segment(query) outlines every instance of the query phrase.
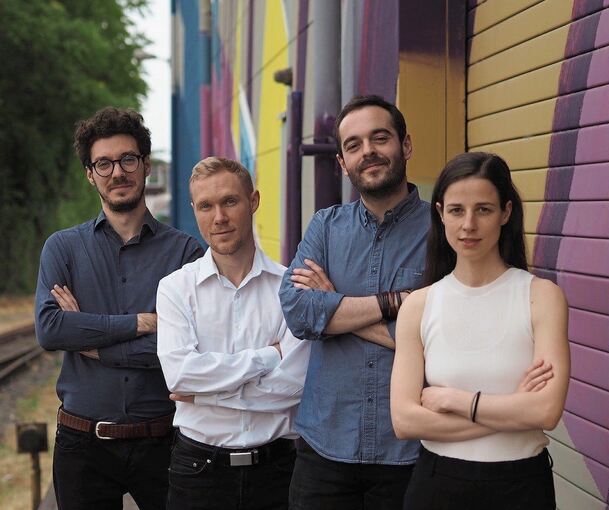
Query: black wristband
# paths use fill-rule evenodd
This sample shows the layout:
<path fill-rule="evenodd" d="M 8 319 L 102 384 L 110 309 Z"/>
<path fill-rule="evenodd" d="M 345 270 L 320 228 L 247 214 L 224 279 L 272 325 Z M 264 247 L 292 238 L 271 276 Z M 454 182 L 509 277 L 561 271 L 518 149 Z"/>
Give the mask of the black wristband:
<path fill-rule="evenodd" d="M 471 421 L 475 423 L 476 421 L 476 417 L 478 406 L 479 400 L 481 395 L 481 391 L 477 391 L 475 395 L 472 402 L 471 417 Z"/>

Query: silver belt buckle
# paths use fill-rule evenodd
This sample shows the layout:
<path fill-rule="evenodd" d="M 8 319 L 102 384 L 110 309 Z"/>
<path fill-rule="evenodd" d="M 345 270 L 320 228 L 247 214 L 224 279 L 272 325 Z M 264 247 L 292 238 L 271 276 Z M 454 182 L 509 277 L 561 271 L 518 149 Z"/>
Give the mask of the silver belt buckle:
<path fill-rule="evenodd" d="M 235 452 L 229 454 L 230 458 L 230 466 L 247 466 L 259 463 L 258 462 L 258 451 L 259 450 L 255 449 L 248 452 Z"/>
<path fill-rule="evenodd" d="M 99 430 L 100 425 L 113 425 L 116 423 L 112 422 L 104 421 L 100 421 L 96 423 L 95 428 L 95 436 L 100 439 L 105 440 L 112 440 L 116 438 L 105 436 L 100 435 Z"/>

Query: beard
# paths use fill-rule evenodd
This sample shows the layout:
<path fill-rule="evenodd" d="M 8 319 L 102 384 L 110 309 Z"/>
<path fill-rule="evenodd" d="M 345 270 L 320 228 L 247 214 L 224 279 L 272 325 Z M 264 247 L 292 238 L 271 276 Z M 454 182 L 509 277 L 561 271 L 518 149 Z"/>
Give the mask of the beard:
<path fill-rule="evenodd" d="M 95 183 L 95 187 L 102 201 L 107 204 L 110 210 L 114 212 L 121 213 L 129 212 L 135 209 L 140 203 L 143 197 L 145 188 L 143 184 L 141 188 L 136 190 L 136 194 L 132 197 L 126 197 L 125 199 L 117 200 L 113 200 L 106 194 L 102 192 Z M 128 184 L 129 180 L 124 176 L 121 178 L 113 180 L 111 185 L 114 186 L 122 184 Z"/>
<path fill-rule="evenodd" d="M 395 193 L 397 189 L 406 179 L 406 162 L 402 149 L 399 156 L 392 164 L 388 158 L 379 155 L 375 155 L 363 161 L 353 170 L 348 172 L 348 176 L 355 189 L 362 195 L 379 199 L 390 196 Z M 383 176 L 374 182 L 367 182 L 362 173 L 365 169 L 374 165 L 385 165 L 387 168 Z"/>

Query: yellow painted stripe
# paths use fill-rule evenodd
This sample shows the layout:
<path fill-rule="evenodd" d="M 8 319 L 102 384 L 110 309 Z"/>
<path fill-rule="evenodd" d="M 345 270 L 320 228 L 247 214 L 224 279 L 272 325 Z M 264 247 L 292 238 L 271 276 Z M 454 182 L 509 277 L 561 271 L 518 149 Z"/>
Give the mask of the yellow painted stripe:
<path fill-rule="evenodd" d="M 468 91 L 474 91 L 481 88 L 544 66 L 552 64 L 563 60 L 565 46 L 570 26 L 566 25 L 511 48 L 470 66 L 468 76 Z"/>
<path fill-rule="evenodd" d="M 481 145 L 499 141 L 532 136 L 551 132 L 555 108 L 557 99 L 553 98 L 545 101 L 508 110 L 495 114 L 479 118 L 469 122 L 467 127 L 468 133 L 468 142 L 473 146 Z"/>
<path fill-rule="evenodd" d="M 522 199 L 528 201 L 541 201 L 545 200 L 545 189 L 548 169 L 544 168 L 545 169 L 527 170 L 512 172 L 512 179 Z"/>
<path fill-rule="evenodd" d="M 536 169 L 547 167 L 551 134 L 545 134 L 534 137 L 478 146 L 469 148 L 470 151 L 481 151 L 495 153 L 505 159 L 511 170 Z"/>
<path fill-rule="evenodd" d="M 418 55 L 411 54 L 410 58 L 400 57 L 400 85 L 398 89 L 398 100 L 408 124 L 408 130 L 411 135 L 413 143 L 413 155 L 407 166 L 407 172 L 409 179 L 418 184 L 433 184 L 437 176 L 446 163 L 446 140 L 445 126 L 446 120 L 445 97 L 446 92 L 443 59 L 440 61 L 436 55 L 430 55 L 422 54 Z"/>
<path fill-rule="evenodd" d="M 536 235 L 529 234 L 525 234 L 525 242 L 527 262 L 528 265 L 531 266 L 533 261 L 534 248 L 536 240 Z"/>
<path fill-rule="evenodd" d="M 281 0 L 268 0 L 266 4 L 263 37 L 262 69 L 254 69 L 254 73 L 261 72 L 261 88 L 260 103 L 261 107 L 257 129 L 257 185 L 261 193 L 261 204 L 255 219 L 256 228 L 263 249 L 272 259 L 280 260 L 279 240 L 280 236 L 280 221 L 281 179 L 280 175 L 281 157 L 280 153 L 282 125 L 280 114 L 286 110 L 286 89 L 284 85 L 276 83 L 273 78 L 275 71 L 288 67 L 287 35 L 284 23 L 278 22 L 283 16 Z"/>
<path fill-rule="evenodd" d="M 556 97 L 558 93 L 558 84 L 562 62 L 553 64 L 478 90 L 469 94 L 467 100 L 468 119 L 473 119 L 481 116 L 534 102 Z"/>
<path fill-rule="evenodd" d="M 535 234 L 537 231 L 537 227 L 541 213 L 544 202 L 523 202 L 524 214 L 524 226 L 526 234 Z"/>
<path fill-rule="evenodd" d="M 544 0 L 489 0 L 480 5 L 469 14 L 475 16 L 474 21 L 473 33 L 467 35 L 469 36 L 477 34 L 502 21 L 534 5 Z"/>
<path fill-rule="evenodd" d="M 476 62 L 528 40 L 567 24 L 571 21 L 572 9 L 572 2 L 561 0 L 548 0 L 541 2 L 501 1 L 487 2 L 495 5 L 495 9 L 499 10 L 497 4 L 504 5 L 503 9 L 508 10 L 508 6 L 513 7 L 522 3 L 536 4 L 496 25 L 473 38 L 470 51 L 470 64 Z"/>

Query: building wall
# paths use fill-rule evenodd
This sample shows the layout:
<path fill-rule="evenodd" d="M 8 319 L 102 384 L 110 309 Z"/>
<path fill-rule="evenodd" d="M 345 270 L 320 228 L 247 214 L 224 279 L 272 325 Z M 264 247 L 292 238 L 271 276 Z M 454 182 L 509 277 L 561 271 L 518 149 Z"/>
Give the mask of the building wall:
<path fill-rule="evenodd" d="M 565 290 L 569 304 L 572 378 L 564 416 L 558 428 L 550 434 L 559 509 L 563 510 L 606 509 L 609 489 L 609 188 L 609 0 L 448 0 L 432 2 L 379 0 L 174 0 L 174 71 L 175 78 L 174 119 L 174 210 L 185 211 L 175 224 L 192 232 L 194 221 L 187 222 L 187 178 L 195 161 L 211 154 L 240 158 L 252 173 L 263 198 L 255 222 L 260 244 L 276 261 L 280 258 L 286 203 L 285 183 L 287 134 L 285 114 L 290 91 L 303 92 L 303 143 L 312 143 L 320 117 L 316 110 L 316 99 L 333 80 L 341 80 L 341 105 L 356 93 L 379 93 L 396 102 L 406 114 L 416 153 L 408 168 L 409 175 L 421 185 L 425 197 L 445 161 L 463 149 L 497 152 L 507 160 L 525 202 L 529 260 L 534 271 L 557 282 Z M 341 59 L 333 76 L 323 83 L 316 76 L 317 55 L 324 50 L 313 36 L 317 9 L 332 1 L 340 2 Z M 315 209 L 314 157 L 302 158 L 302 230 L 306 227 Z M 273 72 L 291 66 L 294 77 L 291 88 L 273 81 Z M 343 202 L 353 197 L 349 185 L 342 184 Z"/>
<path fill-rule="evenodd" d="M 525 202 L 526 228 L 530 262 L 535 273 L 558 283 L 565 291 L 569 305 L 569 336 L 572 359 L 572 377 L 564 415 L 559 427 L 550 433 L 550 451 L 553 456 L 558 505 L 560 509 L 606 509 L 609 488 L 609 115 L 609 1 L 535 0 L 499 0 L 469 1 L 468 20 L 467 127 L 468 149 L 495 152 L 506 159 Z"/>

